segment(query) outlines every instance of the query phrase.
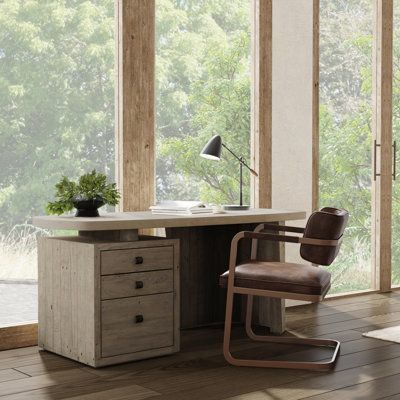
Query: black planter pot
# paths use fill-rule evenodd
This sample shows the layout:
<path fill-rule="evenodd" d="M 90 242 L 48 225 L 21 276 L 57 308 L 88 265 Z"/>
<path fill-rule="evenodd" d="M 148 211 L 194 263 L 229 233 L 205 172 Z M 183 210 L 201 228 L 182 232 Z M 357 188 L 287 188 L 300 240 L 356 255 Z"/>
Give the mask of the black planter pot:
<path fill-rule="evenodd" d="M 98 198 L 87 200 L 89 199 L 83 199 L 78 197 L 76 198 L 75 198 L 73 202 L 74 206 L 77 210 L 75 216 L 76 217 L 99 217 L 98 207 L 99 208 L 101 207 L 105 204 L 102 198 Z"/>

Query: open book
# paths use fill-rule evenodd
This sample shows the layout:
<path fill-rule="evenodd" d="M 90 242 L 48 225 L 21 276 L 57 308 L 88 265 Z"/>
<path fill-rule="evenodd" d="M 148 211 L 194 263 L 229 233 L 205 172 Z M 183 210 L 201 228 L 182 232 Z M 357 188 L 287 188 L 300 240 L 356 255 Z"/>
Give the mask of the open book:
<path fill-rule="evenodd" d="M 213 213 L 212 208 L 201 202 L 195 201 L 164 201 L 156 205 L 149 207 L 153 214 L 170 214 L 187 215 L 209 213 Z"/>

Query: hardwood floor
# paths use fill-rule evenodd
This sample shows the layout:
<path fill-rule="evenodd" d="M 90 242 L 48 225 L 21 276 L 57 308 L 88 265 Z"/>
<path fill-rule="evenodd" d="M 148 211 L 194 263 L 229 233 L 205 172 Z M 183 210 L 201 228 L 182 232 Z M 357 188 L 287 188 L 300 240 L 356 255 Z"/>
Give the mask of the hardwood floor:
<path fill-rule="evenodd" d="M 316 372 L 247 368 L 228 366 L 221 354 L 222 327 L 182 331 L 182 351 L 175 355 L 99 369 L 94 369 L 46 352 L 39 352 L 36 346 L 0 352 L 0 399 L 15 400 L 80 399 L 95 400 L 138 400 L 142 399 L 167 400 L 208 400 L 229 399 L 234 400 L 345 399 L 371 399 L 400 400 L 400 345 L 370 338 L 363 338 L 362 332 L 400 324 L 400 291 L 387 294 L 375 294 L 327 301 L 323 304 L 292 307 L 287 310 L 289 334 L 336 338 L 342 342 L 341 353 L 334 371 L 325 373 Z M 245 336 L 242 327 L 235 327 L 233 344 L 235 354 L 245 357 L 273 357 L 281 359 L 314 360 L 327 358 L 326 350 L 290 346 L 257 344 L 250 342 Z"/>

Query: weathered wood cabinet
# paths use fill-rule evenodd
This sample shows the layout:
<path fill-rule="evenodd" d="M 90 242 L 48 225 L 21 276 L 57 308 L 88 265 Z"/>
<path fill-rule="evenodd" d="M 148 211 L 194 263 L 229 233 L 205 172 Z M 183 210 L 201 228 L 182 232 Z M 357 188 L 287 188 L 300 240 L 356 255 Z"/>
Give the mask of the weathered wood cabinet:
<path fill-rule="evenodd" d="M 92 366 L 96 367 L 168 354 L 179 351 L 179 323 L 180 319 L 179 292 L 179 240 L 150 237 L 142 237 L 132 242 L 109 242 L 91 237 L 72 236 L 40 238 L 38 243 L 39 265 L 39 347 Z"/>

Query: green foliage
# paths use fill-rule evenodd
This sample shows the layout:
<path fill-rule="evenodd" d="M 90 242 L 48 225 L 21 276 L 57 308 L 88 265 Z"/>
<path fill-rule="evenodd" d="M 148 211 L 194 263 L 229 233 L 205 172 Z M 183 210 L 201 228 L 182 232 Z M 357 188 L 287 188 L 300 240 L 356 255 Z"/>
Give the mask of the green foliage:
<path fill-rule="evenodd" d="M 156 68 L 157 102 L 157 200 L 172 199 L 200 200 L 216 203 L 234 203 L 238 201 L 239 185 L 239 164 L 228 152 L 222 151 L 222 161 L 216 162 L 200 158 L 199 153 L 207 141 L 215 134 L 220 134 L 225 142 L 234 152 L 248 160 L 250 156 L 250 10 L 251 5 L 249 0 L 230 0 L 228 8 L 225 0 L 200 0 L 195 1 L 159 0 L 157 4 L 157 52 Z M 245 201 L 249 202 L 249 173 L 244 171 Z"/>
<path fill-rule="evenodd" d="M 338 259 L 328 269 L 332 274 L 333 282 L 332 293 L 366 289 L 371 287 L 371 215 L 372 211 L 371 194 L 372 183 L 371 179 L 372 117 L 372 6 L 370 0 L 340 0 L 336 2 L 321 0 L 320 9 L 321 38 L 320 43 L 321 50 L 320 59 L 320 168 L 320 206 L 335 206 L 347 209 L 350 214 L 349 223 Z"/>
<path fill-rule="evenodd" d="M 65 212 L 67 212 L 73 209 L 73 200 L 74 196 L 78 195 L 77 184 L 65 176 L 63 176 L 61 180 L 55 185 L 56 191 L 55 198 L 56 196 L 57 200 L 53 202 L 49 202 L 46 208 L 47 213 L 52 214 L 57 214 L 59 215 Z"/>
<path fill-rule="evenodd" d="M 108 204 L 113 206 L 117 205 L 120 198 L 120 196 L 115 183 L 107 183 L 107 176 L 94 170 L 92 172 L 82 175 L 79 179 L 78 183 L 72 181 L 65 176 L 55 185 L 56 189 L 56 201 L 52 202 L 49 202 L 46 209 L 49 214 L 60 214 L 72 210 L 74 206 L 74 201 L 78 198 L 81 200 L 92 200 L 97 198 L 101 198 L 105 204 Z"/>
<path fill-rule="evenodd" d="M 45 0 L 0 0 L 0 210 L 1 219 L 0 232 L 6 234 L 13 226 L 30 220 L 31 216 L 43 214 L 45 206 L 51 198 L 54 186 L 61 174 L 75 179 L 87 171 L 98 170 L 114 180 L 114 0 L 108 0 Z"/>

